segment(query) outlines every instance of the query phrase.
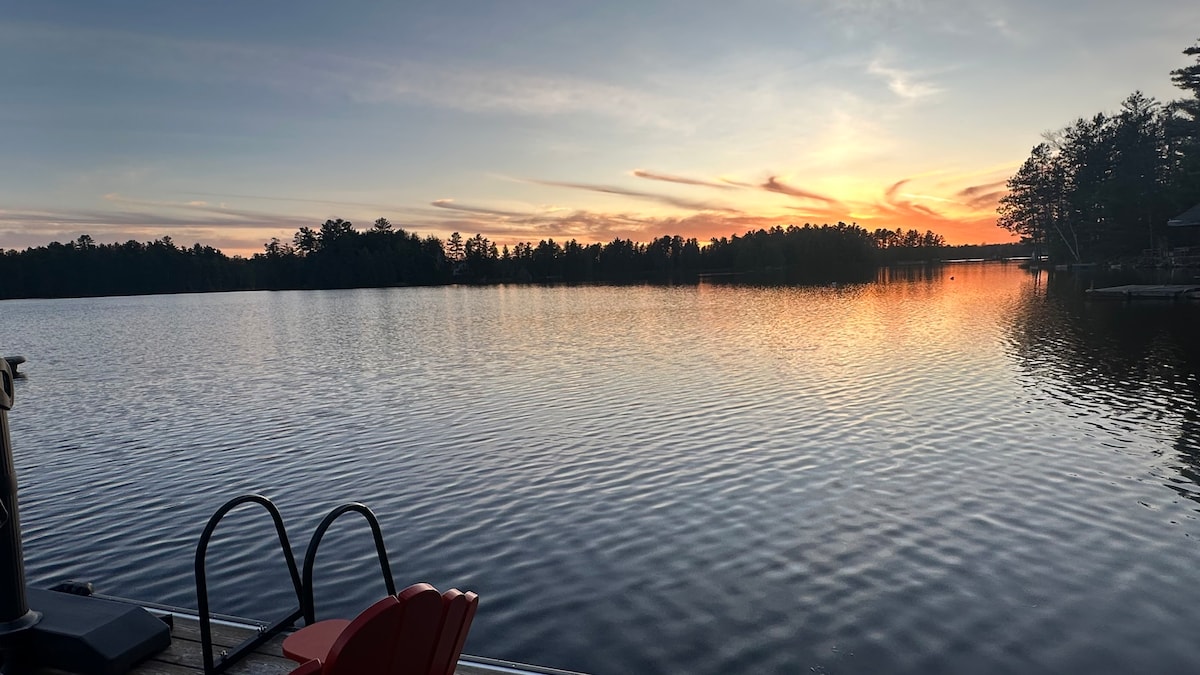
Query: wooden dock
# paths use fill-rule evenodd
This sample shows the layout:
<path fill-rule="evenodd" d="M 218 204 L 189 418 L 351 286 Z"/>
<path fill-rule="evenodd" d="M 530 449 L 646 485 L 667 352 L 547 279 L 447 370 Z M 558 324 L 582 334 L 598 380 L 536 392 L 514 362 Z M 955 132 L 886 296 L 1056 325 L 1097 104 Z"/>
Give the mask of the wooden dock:
<path fill-rule="evenodd" d="M 1133 299 L 1143 299 L 1195 300 L 1200 299 L 1200 285 L 1176 284 L 1168 284 L 1150 285 L 1134 284 L 1113 287 L 1088 289 L 1086 293 L 1089 298 L 1126 300 Z"/>
<path fill-rule="evenodd" d="M 169 648 L 145 661 L 131 671 L 129 675 L 203 675 L 203 664 L 199 623 L 195 618 L 171 614 L 170 618 L 172 643 Z M 286 675 L 300 665 L 283 657 L 281 645 L 286 634 L 276 636 L 226 671 L 231 675 Z M 477 657 L 464 656 L 457 665 L 454 675 L 583 675 L 578 673 Z M 215 653 L 219 655 L 222 648 L 233 648 L 255 634 L 254 627 L 214 622 L 211 626 Z M 34 671 L 33 675 L 70 675 L 64 671 L 44 668 Z"/>

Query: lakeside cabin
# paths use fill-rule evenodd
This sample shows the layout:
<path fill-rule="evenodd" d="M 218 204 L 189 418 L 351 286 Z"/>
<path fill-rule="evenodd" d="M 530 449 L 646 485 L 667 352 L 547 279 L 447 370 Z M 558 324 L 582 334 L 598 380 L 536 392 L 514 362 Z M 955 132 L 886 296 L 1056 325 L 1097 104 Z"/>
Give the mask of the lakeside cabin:
<path fill-rule="evenodd" d="M 1183 267 L 1200 266 L 1200 203 L 1167 221 L 1167 244 L 1168 248 L 1165 252 L 1165 261 L 1167 267 Z"/>
<path fill-rule="evenodd" d="M 1200 226 L 1200 205 L 1199 203 L 1181 214 L 1170 219 L 1167 223 L 1168 227 L 1195 227 Z"/>
<path fill-rule="evenodd" d="M 1150 250 L 1144 252 L 1141 266 L 1174 268 L 1185 267 L 1200 267 L 1200 203 L 1168 220 L 1167 248 L 1158 251 Z M 1141 298 L 1176 300 L 1200 300 L 1200 284 L 1132 284 L 1103 288 L 1093 288 L 1086 291 L 1088 298 L 1127 300 Z"/>
<path fill-rule="evenodd" d="M 1158 241 L 1156 248 L 1144 249 L 1134 267 L 1144 268 L 1165 268 L 1200 267 L 1200 203 L 1191 208 L 1167 220 L 1166 236 Z"/>

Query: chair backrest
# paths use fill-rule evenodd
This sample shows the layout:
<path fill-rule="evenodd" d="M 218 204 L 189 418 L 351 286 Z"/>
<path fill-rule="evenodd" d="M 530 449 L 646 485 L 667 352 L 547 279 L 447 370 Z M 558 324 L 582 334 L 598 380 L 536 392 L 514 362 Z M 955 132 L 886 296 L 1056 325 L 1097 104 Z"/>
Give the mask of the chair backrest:
<path fill-rule="evenodd" d="M 393 637 L 393 650 L 391 654 L 389 675 L 426 675 L 433 656 L 441 623 L 442 606 L 440 593 L 428 583 L 418 583 L 404 589 L 394 597 L 402 608 L 402 620 L 397 632 Z"/>
<path fill-rule="evenodd" d="M 400 629 L 403 618 L 403 607 L 396 597 L 388 596 L 370 606 L 356 617 L 338 636 L 324 661 L 323 675 L 367 675 L 377 673 L 381 675 L 388 673 L 391 663 L 395 636 Z"/>
<path fill-rule="evenodd" d="M 428 675 L 453 675 L 458 659 L 461 654 L 478 605 L 478 596 L 472 592 L 464 593 L 456 589 L 451 589 L 441 596 L 442 614 L 440 623 L 441 629 L 432 661 L 428 670 Z"/>
<path fill-rule="evenodd" d="M 477 594 L 453 589 L 442 595 L 430 584 L 417 583 L 372 605 L 356 617 L 338 636 L 324 661 L 322 675 L 453 675 L 478 604 Z"/>

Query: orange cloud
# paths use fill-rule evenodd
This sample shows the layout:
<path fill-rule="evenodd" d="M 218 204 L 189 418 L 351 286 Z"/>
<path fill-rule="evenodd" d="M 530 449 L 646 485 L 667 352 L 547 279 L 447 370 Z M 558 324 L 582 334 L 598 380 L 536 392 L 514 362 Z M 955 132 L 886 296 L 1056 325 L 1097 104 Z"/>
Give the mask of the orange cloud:
<path fill-rule="evenodd" d="M 969 202 L 964 204 L 948 199 L 935 199 L 942 207 L 937 208 L 923 203 L 901 191 L 914 180 L 906 178 L 893 183 L 885 189 L 882 200 L 863 204 L 855 204 L 855 215 L 860 224 L 870 228 L 931 230 L 943 236 L 949 244 L 967 244 L 1015 241 L 1016 237 L 997 227 L 994 209 L 985 210 Z M 992 193 L 987 192 L 988 185 L 970 187 L 960 191 L 956 196 L 967 196 L 976 195 L 975 202 Z"/>
<path fill-rule="evenodd" d="M 1007 194 L 1007 180 L 971 186 L 959 191 L 956 196 L 972 209 L 984 209 L 995 210 L 1001 197 Z"/>
<path fill-rule="evenodd" d="M 837 203 L 835 199 L 813 192 L 787 185 L 778 180 L 777 176 L 770 176 L 767 181 L 760 186 L 764 190 L 790 196 L 820 201 L 828 203 Z"/>
<path fill-rule="evenodd" d="M 650 171 L 641 169 L 636 169 L 630 173 L 636 177 L 652 180 L 682 184 L 708 187 L 725 190 L 733 189 L 733 184 L 729 181 L 718 183 L 699 179 L 695 179 Z"/>
<path fill-rule="evenodd" d="M 496 216 L 517 217 L 529 215 L 524 213 L 500 210 L 483 207 L 479 207 L 459 204 L 452 199 L 440 199 L 432 201 L 431 205 L 438 208 L 469 213 L 476 213 Z"/>
<path fill-rule="evenodd" d="M 626 196 L 657 202 L 671 206 L 692 210 L 707 210 L 731 213 L 738 213 L 736 209 L 721 205 L 678 198 L 670 195 L 643 192 L 611 186 L 573 182 L 527 179 L 526 182 L 548 186 L 575 189 L 607 194 Z"/>

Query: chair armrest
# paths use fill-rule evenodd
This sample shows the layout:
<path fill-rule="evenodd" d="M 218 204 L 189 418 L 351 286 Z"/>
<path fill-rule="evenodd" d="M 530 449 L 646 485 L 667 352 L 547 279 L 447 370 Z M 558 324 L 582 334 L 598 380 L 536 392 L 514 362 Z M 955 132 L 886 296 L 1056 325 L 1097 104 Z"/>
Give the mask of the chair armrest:
<path fill-rule="evenodd" d="M 282 643 L 282 652 L 284 657 L 301 664 L 314 659 L 327 660 L 332 646 L 340 635 L 349 625 L 350 621 L 342 619 L 331 619 L 318 622 L 304 627 L 288 636 Z"/>
<path fill-rule="evenodd" d="M 289 675 L 318 675 L 322 672 L 323 664 L 320 659 L 314 659 L 304 663 L 289 673 Z"/>

